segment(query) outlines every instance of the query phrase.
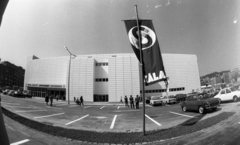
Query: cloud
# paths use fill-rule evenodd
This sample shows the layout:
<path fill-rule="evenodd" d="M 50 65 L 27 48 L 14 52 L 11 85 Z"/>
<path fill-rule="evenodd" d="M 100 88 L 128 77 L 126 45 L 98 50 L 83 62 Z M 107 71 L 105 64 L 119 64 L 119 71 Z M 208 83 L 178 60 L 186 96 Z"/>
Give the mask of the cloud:
<path fill-rule="evenodd" d="M 177 2 L 178 4 L 182 2 L 183 1 L 179 0 Z"/>
<path fill-rule="evenodd" d="M 161 5 L 156 5 L 155 8 L 161 7 Z"/>
<path fill-rule="evenodd" d="M 166 6 L 170 5 L 170 0 L 168 0 L 168 4 L 167 2 Z"/>
<path fill-rule="evenodd" d="M 240 20 L 235 17 L 233 21 L 234 24 L 238 23 L 238 20 Z"/>

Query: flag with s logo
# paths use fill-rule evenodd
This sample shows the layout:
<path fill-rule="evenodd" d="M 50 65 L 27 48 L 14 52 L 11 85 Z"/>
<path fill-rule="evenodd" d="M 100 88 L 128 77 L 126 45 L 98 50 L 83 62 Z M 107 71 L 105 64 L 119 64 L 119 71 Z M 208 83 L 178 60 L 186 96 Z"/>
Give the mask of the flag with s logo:
<path fill-rule="evenodd" d="M 141 37 L 141 44 L 142 50 L 143 62 L 144 72 L 143 72 L 145 84 L 148 85 L 156 83 L 160 81 L 167 81 L 167 79 L 164 67 L 159 45 L 155 31 L 151 20 L 139 20 L 140 33 Z M 128 38 L 131 44 L 132 48 L 136 55 L 140 63 L 140 50 L 139 41 L 138 30 L 137 21 L 135 20 L 124 20 L 127 32 Z"/>

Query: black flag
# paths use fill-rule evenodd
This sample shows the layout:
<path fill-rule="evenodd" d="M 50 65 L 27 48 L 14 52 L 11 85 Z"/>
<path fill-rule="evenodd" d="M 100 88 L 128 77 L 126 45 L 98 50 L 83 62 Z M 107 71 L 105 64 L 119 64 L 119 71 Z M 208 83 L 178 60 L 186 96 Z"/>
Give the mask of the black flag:
<path fill-rule="evenodd" d="M 139 24 L 141 35 L 140 33 L 141 37 L 142 43 L 141 41 L 142 48 L 143 62 L 144 72 L 143 72 L 145 84 L 148 85 L 153 84 L 160 81 L 165 81 L 165 83 L 167 83 L 167 79 L 164 67 L 159 45 L 155 31 L 151 20 L 139 20 Z M 138 30 L 137 21 L 135 20 L 124 20 L 127 31 L 128 37 L 132 47 L 139 61 L 140 61 L 140 52 Z"/>

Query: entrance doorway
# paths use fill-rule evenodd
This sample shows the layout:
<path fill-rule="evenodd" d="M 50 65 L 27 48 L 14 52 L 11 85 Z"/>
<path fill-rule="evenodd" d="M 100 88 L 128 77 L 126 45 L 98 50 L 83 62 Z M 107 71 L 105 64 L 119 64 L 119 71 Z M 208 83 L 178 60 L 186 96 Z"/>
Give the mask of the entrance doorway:
<path fill-rule="evenodd" d="M 95 94 L 93 99 L 95 103 L 96 102 L 108 102 L 108 95 L 97 95 Z"/>

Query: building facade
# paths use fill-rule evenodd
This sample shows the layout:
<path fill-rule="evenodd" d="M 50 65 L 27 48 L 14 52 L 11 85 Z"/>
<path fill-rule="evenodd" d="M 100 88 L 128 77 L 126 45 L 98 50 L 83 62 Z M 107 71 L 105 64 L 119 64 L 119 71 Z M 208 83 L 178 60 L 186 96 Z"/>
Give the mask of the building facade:
<path fill-rule="evenodd" d="M 23 87 L 24 85 L 24 77 L 25 71 L 22 67 L 18 66 L 15 65 L 7 61 L 4 61 L 0 63 L 0 87 L 12 87 L 16 86 L 19 87 Z"/>
<path fill-rule="evenodd" d="M 48 94 L 60 95 L 62 99 L 71 100 L 83 96 L 85 101 L 96 102 L 118 102 L 125 96 L 134 95 L 132 96 L 140 95 L 140 89 L 141 87 L 139 71 L 139 63 L 134 53 L 128 53 L 126 54 L 107 54 L 85 55 L 79 55 L 76 57 L 71 59 L 71 64 L 70 62 L 69 56 L 64 57 L 48 58 L 40 59 L 34 56 L 28 58 L 25 76 L 25 89 L 29 89 L 34 96 L 44 97 Z M 165 70 L 170 82 L 168 95 L 172 95 L 191 92 L 200 90 L 200 80 L 197 59 L 196 55 L 174 54 L 162 54 Z M 149 86 L 145 86 L 145 96 L 160 95 L 167 95 L 165 84 L 162 82 Z"/>

